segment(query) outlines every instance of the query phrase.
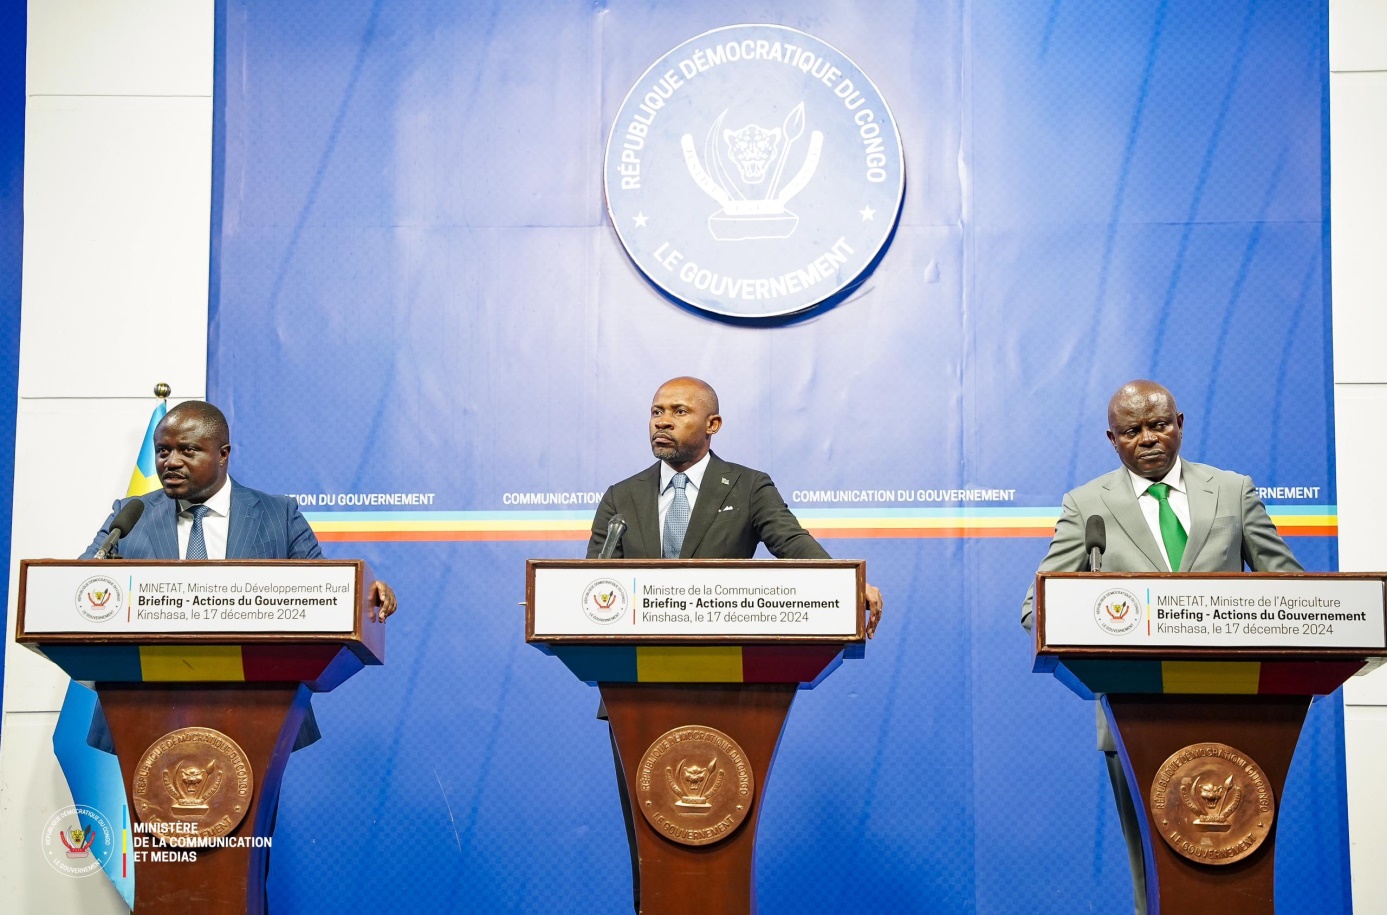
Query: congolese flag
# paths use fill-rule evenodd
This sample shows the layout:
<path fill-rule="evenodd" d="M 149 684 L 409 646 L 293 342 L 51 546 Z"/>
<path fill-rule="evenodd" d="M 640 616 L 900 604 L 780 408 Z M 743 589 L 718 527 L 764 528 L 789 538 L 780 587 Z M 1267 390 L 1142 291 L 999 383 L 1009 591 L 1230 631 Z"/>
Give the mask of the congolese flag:
<path fill-rule="evenodd" d="M 153 435 L 158 424 L 168 412 L 167 401 L 161 400 L 152 413 L 143 443 L 137 458 L 126 495 L 132 497 L 144 495 L 162 488 L 156 473 Z"/>
<path fill-rule="evenodd" d="M 128 809 L 125 804 L 124 787 L 118 759 L 112 752 L 89 745 L 88 738 L 97 702 L 96 692 L 82 684 L 70 682 L 53 736 L 53 748 L 76 804 L 92 807 L 101 812 L 111 827 L 113 847 L 102 869 L 132 911 L 134 903 L 134 865 Z M 169 409 L 162 398 L 153 411 L 130 480 L 127 497 L 140 496 L 162 488 L 156 473 L 153 436 L 156 428 Z"/>

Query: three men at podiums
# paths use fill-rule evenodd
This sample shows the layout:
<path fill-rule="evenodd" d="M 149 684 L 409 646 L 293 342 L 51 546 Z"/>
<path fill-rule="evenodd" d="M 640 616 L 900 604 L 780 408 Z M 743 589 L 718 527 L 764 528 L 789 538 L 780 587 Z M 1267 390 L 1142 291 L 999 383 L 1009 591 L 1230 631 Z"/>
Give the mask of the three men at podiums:
<path fill-rule="evenodd" d="M 1105 571 L 1157 572 L 1300 571 L 1301 567 L 1278 534 L 1248 477 L 1179 458 L 1184 418 L 1169 390 L 1141 379 L 1122 386 L 1108 403 L 1107 436 L 1122 467 L 1064 494 L 1062 512 L 1040 572 L 1081 571 L 1090 567 L 1084 531 L 1097 517 L 1106 530 Z M 657 463 L 607 489 L 595 514 L 586 555 L 633 559 L 750 558 L 762 543 L 777 558 L 828 559 L 828 552 L 798 523 L 766 473 L 720 459 L 710 447 L 723 422 L 716 392 L 702 380 L 680 376 L 661 385 L 652 398 L 648 439 Z M 82 558 L 92 558 L 115 538 L 126 559 L 253 559 L 322 558 L 321 547 L 293 499 L 247 488 L 227 476 L 231 444 L 225 416 L 211 404 L 194 401 L 175 406 L 155 429 L 154 444 L 160 491 L 118 502 Z M 1104 751 L 1129 853 L 1137 912 L 1145 911 L 1145 871 L 1132 787 L 1124 775 L 1100 707 L 1099 748 Z M 391 587 L 378 580 L 371 595 L 381 622 L 397 608 Z M 869 638 L 882 616 L 882 593 L 868 584 Z M 618 785 L 630 835 L 631 810 L 618 759 Z M 1028 630 L 1033 625 L 1032 588 L 1022 605 L 1022 623 Z M 640 868 L 632 835 L 633 880 Z M 638 879 L 634 904 L 641 909 Z"/>

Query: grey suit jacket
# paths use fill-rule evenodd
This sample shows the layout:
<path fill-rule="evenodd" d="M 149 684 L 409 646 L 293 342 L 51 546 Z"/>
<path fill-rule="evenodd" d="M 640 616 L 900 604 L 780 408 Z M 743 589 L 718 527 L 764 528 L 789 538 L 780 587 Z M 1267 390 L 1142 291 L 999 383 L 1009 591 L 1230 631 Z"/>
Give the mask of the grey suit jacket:
<path fill-rule="evenodd" d="M 1248 476 L 1182 460 L 1184 481 L 1189 503 L 1191 528 L 1179 572 L 1236 572 L 1248 568 L 1254 571 L 1294 572 L 1303 570 L 1276 530 Z M 1071 572 L 1087 570 L 1088 558 L 1084 549 L 1084 531 L 1088 516 L 1103 517 L 1107 540 L 1102 569 L 1111 572 L 1169 572 L 1159 547 L 1143 515 L 1125 466 L 1067 492 L 1049 549 L 1038 572 Z M 1023 601 L 1021 619 L 1026 630 L 1033 628 L 1033 581 Z M 1111 751 L 1114 747 L 1100 706 L 1098 710 L 1100 749 Z"/>
<path fill-rule="evenodd" d="M 269 494 L 243 486 L 230 479 L 231 499 L 226 559 L 315 559 L 323 556 L 316 537 L 291 497 Z M 147 495 L 117 500 L 110 515 L 80 559 L 92 559 L 121 508 L 136 497 L 145 503 L 145 511 L 132 530 L 118 543 L 121 557 L 127 559 L 180 559 L 177 532 L 177 502 L 159 490 Z"/>
<path fill-rule="evenodd" d="M 777 558 L 822 559 L 831 558 L 791 513 L 767 474 L 725 461 L 711 454 L 683 543 L 680 558 L 751 558 L 760 542 Z M 659 462 L 647 469 L 608 488 L 596 512 L 587 551 L 588 558 L 595 558 L 601 551 L 612 515 L 621 512 L 629 524 L 620 548 L 614 554 L 616 558 L 660 558 L 661 533 L 658 515 Z"/>

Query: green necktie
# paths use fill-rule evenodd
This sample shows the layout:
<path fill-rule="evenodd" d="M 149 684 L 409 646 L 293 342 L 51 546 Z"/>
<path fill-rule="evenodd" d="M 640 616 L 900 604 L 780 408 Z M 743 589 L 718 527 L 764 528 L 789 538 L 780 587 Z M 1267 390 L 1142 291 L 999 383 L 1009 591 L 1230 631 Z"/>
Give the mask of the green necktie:
<path fill-rule="evenodd" d="M 1179 571 L 1188 537 L 1187 533 L 1168 501 L 1170 486 L 1164 483 L 1152 483 L 1146 491 L 1157 500 L 1159 509 L 1158 518 L 1162 538 L 1172 571 Z"/>

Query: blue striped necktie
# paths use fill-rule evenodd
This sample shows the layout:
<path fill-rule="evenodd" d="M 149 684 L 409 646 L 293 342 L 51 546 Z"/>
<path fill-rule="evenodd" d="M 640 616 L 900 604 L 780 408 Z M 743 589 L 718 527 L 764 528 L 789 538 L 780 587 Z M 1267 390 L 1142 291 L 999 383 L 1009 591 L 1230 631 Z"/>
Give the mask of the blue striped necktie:
<path fill-rule="evenodd" d="M 203 517 L 211 510 L 204 504 L 193 505 L 189 510 L 192 514 L 193 522 L 188 541 L 185 560 L 208 559 L 208 557 L 203 528 Z"/>
<path fill-rule="evenodd" d="M 663 529 L 662 544 L 662 558 L 669 559 L 679 558 L 690 518 L 690 508 L 685 489 L 688 482 L 688 475 L 680 471 L 672 477 L 670 484 L 674 489 L 673 500 L 668 509 Z"/>

